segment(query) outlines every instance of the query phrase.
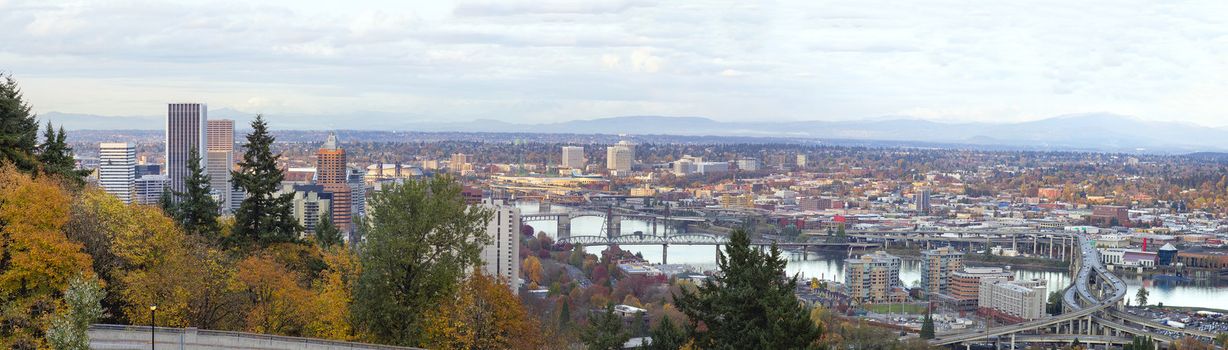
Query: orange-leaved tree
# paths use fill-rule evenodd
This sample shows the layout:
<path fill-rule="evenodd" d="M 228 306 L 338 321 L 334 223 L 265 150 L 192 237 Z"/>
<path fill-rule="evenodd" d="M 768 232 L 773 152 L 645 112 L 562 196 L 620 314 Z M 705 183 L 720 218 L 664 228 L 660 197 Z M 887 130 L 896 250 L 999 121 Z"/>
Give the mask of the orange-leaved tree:
<path fill-rule="evenodd" d="M 424 334 L 427 347 L 445 349 L 538 349 L 545 346 L 538 321 L 529 315 L 506 284 L 475 270 L 467 279 L 456 295 L 429 311 L 426 318 Z"/>
<path fill-rule="evenodd" d="M 67 221 L 70 195 L 51 178 L 43 176 L 35 178 L 20 172 L 10 164 L 0 165 L 0 314 L 5 315 L 5 324 L 16 325 L 13 329 L 7 330 L 10 334 L 0 338 L 0 347 L 37 347 L 43 344 L 42 333 L 48 321 L 48 308 L 63 305 L 58 295 L 66 286 L 71 277 L 79 275 L 94 278 L 91 260 L 82 250 L 82 245 L 67 238 L 61 230 Z"/>
<path fill-rule="evenodd" d="M 239 278 L 246 287 L 246 294 L 251 304 L 251 309 L 247 316 L 246 330 L 250 332 L 302 336 L 307 325 L 313 317 L 315 306 L 311 304 L 312 292 L 299 284 L 300 276 L 268 254 L 257 254 L 248 257 L 239 263 Z"/>

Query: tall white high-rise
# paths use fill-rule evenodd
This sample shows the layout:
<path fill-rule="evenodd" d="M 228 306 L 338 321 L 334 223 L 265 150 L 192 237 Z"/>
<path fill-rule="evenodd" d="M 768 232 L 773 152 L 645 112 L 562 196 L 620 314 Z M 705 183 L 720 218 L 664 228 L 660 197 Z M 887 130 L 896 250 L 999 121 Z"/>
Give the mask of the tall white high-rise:
<path fill-rule="evenodd" d="M 607 147 L 607 169 L 617 176 L 624 176 L 630 173 L 633 160 L 633 151 L 626 146 L 618 145 Z"/>
<path fill-rule="evenodd" d="M 202 168 L 208 169 L 207 144 L 207 105 L 200 103 L 170 103 L 168 107 L 165 142 L 166 150 L 166 173 L 170 181 L 169 188 L 174 191 L 181 192 L 186 192 L 185 180 L 189 174 L 187 165 L 191 150 L 195 149 L 200 155 Z"/>
<path fill-rule="evenodd" d="M 486 230 L 491 242 L 484 247 L 481 255 L 483 262 L 483 272 L 491 276 L 506 279 L 514 293 L 518 293 L 520 272 L 519 249 L 519 234 L 521 223 L 521 216 L 520 209 L 514 206 L 505 204 L 501 200 L 485 199 L 482 204 L 483 207 L 493 210 L 494 214 L 488 223 Z"/>
<path fill-rule="evenodd" d="M 231 171 L 234 163 L 234 123 L 232 119 L 207 120 L 207 173 L 210 177 L 210 185 L 218 201 L 220 208 L 223 212 L 231 212 L 237 208 L 237 203 L 233 203 Z"/>
<path fill-rule="evenodd" d="M 117 197 L 125 203 L 132 203 L 134 196 L 134 189 L 136 178 L 136 162 L 137 164 L 135 145 L 128 143 L 101 143 L 99 147 L 99 164 L 98 173 L 100 186 L 107 192 Z"/>
<path fill-rule="evenodd" d="M 585 165 L 584 158 L 584 148 L 580 146 L 564 146 L 562 149 L 562 158 L 561 165 L 563 168 L 578 169 L 583 169 Z"/>

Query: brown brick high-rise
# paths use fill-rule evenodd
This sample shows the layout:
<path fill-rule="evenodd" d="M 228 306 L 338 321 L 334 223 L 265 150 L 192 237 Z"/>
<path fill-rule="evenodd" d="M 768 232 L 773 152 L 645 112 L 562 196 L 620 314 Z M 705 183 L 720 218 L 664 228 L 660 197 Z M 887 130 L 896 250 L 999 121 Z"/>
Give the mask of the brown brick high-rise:
<path fill-rule="evenodd" d="M 350 189 L 347 180 L 346 152 L 338 147 L 336 135 L 331 132 L 326 141 L 317 152 L 316 170 L 316 183 L 323 186 L 325 190 L 333 195 L 332 207 L 330 211 L 333 223 L 344 232 L 348 232 L 351 224 L 351 200 Z"/>

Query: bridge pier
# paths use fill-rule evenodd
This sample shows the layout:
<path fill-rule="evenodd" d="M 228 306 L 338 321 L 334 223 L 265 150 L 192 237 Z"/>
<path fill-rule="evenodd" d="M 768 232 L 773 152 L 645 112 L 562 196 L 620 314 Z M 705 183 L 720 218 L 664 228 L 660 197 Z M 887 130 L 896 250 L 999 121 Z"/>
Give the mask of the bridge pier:
<path fill-rule="evenodd" d="M 607 216 L 607 238 L 613 238 L 621 236 L 621 216 L 610 214 L 612 215 Z"/>
<path fill-rule="evenodd" d="M 560 215 L 557 220 L 557 231 L 556 238 L 561 239 L 570 237 L 571 219 L 570 215 Z"/>
<path fill-rule="evenodd" d="M 668 244 L 662 244 L 662 255 L 661 264 L 666 265 L 664 264 L 668 264 L 668 252 Z"/>

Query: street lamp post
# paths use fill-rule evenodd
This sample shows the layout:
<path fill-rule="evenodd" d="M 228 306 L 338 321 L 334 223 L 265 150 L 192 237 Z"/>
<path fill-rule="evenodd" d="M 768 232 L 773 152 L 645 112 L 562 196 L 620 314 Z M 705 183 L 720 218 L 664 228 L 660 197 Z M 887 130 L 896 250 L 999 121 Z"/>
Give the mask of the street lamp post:
<path fill-rule="evenodd" d="M 154 350 L 156 347 L 156 312 L 157 306 L 152 304 L 149 308 L 151 315 L 151 350 Z"/>

